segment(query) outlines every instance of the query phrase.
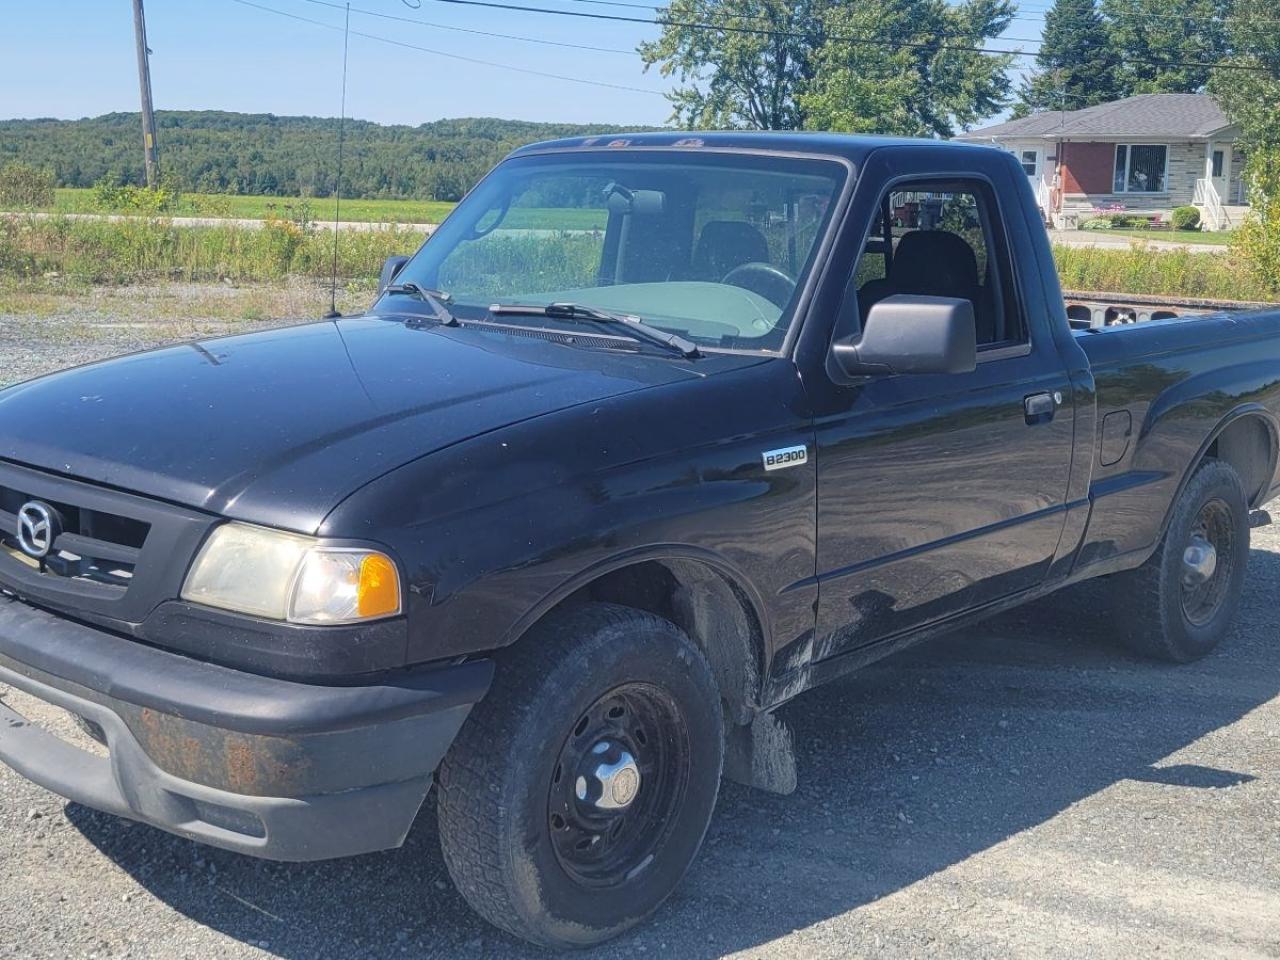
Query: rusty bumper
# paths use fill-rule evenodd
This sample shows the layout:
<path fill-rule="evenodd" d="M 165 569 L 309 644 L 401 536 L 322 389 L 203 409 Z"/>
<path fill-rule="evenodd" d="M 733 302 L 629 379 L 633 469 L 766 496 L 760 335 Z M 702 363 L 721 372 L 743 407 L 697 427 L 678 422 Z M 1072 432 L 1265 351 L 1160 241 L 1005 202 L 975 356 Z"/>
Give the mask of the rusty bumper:
<path fill-rule="evenodd" d="M 430 787 L 432 774 L 475 702 L 488 690 L 493 664 L 478 661 L 435 669 L 410 670 L 363 685 L 306 684 L 249 674 L 162 651 L 49 614 L 0 595 L 0 682 L 83 718 L 106 746 L 106 757 L 83 751 L 30 722 L 0 699 L 0 760 L 31 780 L 76 802 L 146 823 L 212 845 L 270 859 L 301 861 L 347 856 L 401 845 Z"/>

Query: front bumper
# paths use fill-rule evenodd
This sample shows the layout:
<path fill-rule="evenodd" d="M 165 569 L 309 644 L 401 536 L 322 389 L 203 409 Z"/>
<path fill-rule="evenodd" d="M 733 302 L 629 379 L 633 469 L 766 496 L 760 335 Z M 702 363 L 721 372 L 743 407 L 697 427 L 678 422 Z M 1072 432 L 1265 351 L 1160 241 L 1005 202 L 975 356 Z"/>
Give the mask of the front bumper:
<path fill-rule="evenodd" d="M 30 722 L 0 700 L 0 759 L 25 777 L 69 799 L 218 847 L 269 859 L 301 861 L 341 857 L 400 846 L 429 790 L 433 773 L 475 702 L 487 691 L 494 667 L 487 661 L 406 671 L 360 686 L 306 684 L 245 673 L 160 650 L 65 619 L 0 594 L 0 682 L 87 719 L 103 731 L 108 757 L 86 753 Z"/>

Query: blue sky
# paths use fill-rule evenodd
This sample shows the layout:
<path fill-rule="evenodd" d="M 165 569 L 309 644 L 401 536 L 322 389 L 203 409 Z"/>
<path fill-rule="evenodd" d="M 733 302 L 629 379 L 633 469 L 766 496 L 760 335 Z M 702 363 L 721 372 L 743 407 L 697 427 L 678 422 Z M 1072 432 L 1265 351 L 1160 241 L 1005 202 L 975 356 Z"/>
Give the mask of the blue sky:
<path fill-rule="evenodd" d="M 400 0 L 356 0 L 352 6 L 432 24 L 391 21 L 353 12 L 347 115 L 380 122 L 415 124 L 446 117 L 473 116 L 626 124 L 661 124 L 671 113 L 660 93 L 669 86 L 654 70 L 646 74 L 633 51 L 639 41 L 656 36 L 658 27 L 472 8 L 425 0 L 416 11 Z M 209 109 L 332 116 L 338 113 L 342 43 L 342 11 L 306 0 L 252 0 L 262 6 L 329 24 L 329 29 L 228 0 L 145 0 L 154 94 L 157 109 Z M 138 109 L 138 93 L 130 0 L 61 0 L 57 3 L 4 0 L 0 41 L 0 117 L 79 117 Z M 356 31 L 464 57 L 536 71 L 580 77 L 636 89 L 597 87 L 467 62 L 357 36 Z M 618 53 L 572 49 L 475 35 L 444 27 L 503 33 L 623 51 Z M 540 0 L 532 5 L 651 17 L 645 10 L 558 0 Z M 1015 22 L 1008 32 L 1018 37 L 1038 37 L 1041 23 L 1034 19 Z M 1035 17 L 1045 3 L 1031 0 L 1023 14 Z"/>

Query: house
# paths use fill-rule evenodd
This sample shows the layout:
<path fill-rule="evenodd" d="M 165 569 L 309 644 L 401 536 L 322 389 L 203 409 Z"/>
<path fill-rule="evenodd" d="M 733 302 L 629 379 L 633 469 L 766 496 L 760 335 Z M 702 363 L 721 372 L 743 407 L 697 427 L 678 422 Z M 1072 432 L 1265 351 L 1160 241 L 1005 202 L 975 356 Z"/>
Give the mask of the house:
<path fill-rule="evenodd" d="M 1248 202 L 1243 176 L 1244 159 L 1236 144 L 1240 131 L 1229 122 L 1214 98 L 1206 94 L 1143 94 L 1079 110 L 1044 112 L 961 134 L 958 139 L 973 142 L 989 142 L 1015 153 L 1028 177 L 1050 227 L 1074 227 L 1100 209 L 1116 210 L 1167 220 L 1174 207 L 1192 204 L 1200 209 L 1203 228 L 1216 231 L 1240 224 Z"/>

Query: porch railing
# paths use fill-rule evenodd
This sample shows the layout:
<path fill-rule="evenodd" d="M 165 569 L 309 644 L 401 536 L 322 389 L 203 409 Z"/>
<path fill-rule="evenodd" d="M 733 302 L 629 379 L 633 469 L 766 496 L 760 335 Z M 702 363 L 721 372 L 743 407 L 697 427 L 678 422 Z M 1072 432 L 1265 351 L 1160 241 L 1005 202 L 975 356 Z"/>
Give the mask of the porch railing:
<path fill-rule="evenodd" d="M 1228 225 L 1229 219 L 1216 188 L 1211 180 L 1203 178 L 1195 181 L 1192 204 L 1201 209 L 1202 214 L 1207 220 L 1211 230 L 1222 230 Z"/>

